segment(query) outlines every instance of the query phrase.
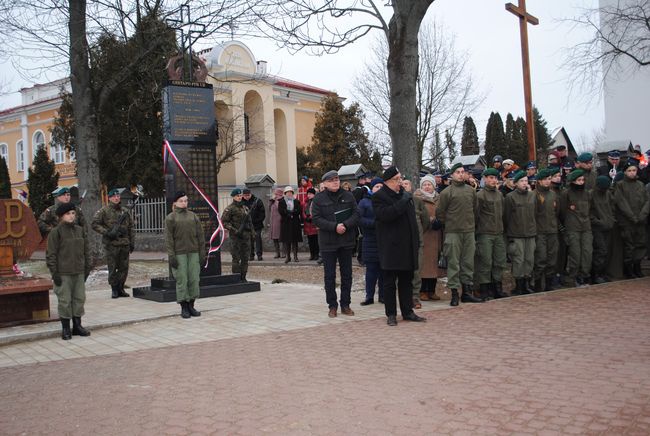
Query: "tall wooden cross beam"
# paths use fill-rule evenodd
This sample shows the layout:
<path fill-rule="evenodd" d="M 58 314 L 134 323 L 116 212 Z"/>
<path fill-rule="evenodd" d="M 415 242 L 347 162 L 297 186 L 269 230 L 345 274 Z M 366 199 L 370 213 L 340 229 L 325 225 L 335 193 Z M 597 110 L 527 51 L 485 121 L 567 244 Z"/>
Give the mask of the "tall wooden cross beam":
<path fill-rule="evenodd" d="M 530 67 L 527 28 L 528 23 L 535 25 L 539 24 L 539 20 L 535 17 L 529 14 L 526 9 L 525 0 L 518 0 L 518 7 L 511 3 L 505 5 L 506 10 L 519 17 L 522 59 L 523 76 L 526 120 L 527 130 L 527 136 L 529 151 L 529 160 L 536 160 L 536 146 L 535 142 L 533 110 L 530 73 Z"/>

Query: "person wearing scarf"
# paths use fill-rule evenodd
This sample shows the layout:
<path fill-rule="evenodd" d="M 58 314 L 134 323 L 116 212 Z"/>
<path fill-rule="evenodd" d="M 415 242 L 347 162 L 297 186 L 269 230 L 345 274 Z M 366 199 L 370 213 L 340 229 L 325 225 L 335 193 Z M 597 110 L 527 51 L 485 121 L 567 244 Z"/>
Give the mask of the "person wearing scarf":
<path fill-rule="evenodd" d="M 280 241 L 284 244 L 285 256 L 285 263 L 289 263 L 291 259 L 290 255 L 293 250 L 293 258 L 294 262 L 298 262 L 298 242 L 302 242 L 301 215 L 301 206 L 299 201 L 294 198 L 294 189 L 290 186 L 286 186 L 283 191 L 284 197 L 279 201 L 278 210 L 281 218 Z"/>

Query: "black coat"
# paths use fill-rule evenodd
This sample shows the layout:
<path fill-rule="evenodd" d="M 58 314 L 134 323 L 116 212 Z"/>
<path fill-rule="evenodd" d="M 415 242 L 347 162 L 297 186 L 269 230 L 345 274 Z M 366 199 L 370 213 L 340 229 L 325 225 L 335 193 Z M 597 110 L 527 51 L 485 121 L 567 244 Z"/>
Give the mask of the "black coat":
<path fill-rule="evenodd" d="M 401 189 L 398 194 L 384 185 L 381 189 L 372 195 L 372 204 L 376 217 L 375 222 L 380 265 L 383 270 L 413 271 L 418 268 L 418 259 L 419 237 L 415 209 L 412 195 Z"/>
<path fill-rule="evenodd" d="M 337 192 L 324 191 L 319 193 L 314 197 L 312 204 L 312 221 L 319 229 L 318 235 L 319 239 L 319 247 L 321 252 L 330 252 L 338 250 L 340 248 L 354 248 L 356 241 L 356 231 L 359 219 L 357 203 L 352 193 L 340 188 Z M 336 231 L 337 224 L 335 212 L 344 211 L 351 208 L 351 214 L 343 223 L 347 230 L 340 236 Z"/>
<path fill-rule="evenodd" d="M 285 198 L 284 197 L 278 201 L 278 211 L 281 217 L 280 241 L 284 243 L 302 242 L 301 219 L 301 209 L 300 202 L 296 199 L 293 200 L 294 208 L 292 212 L 288 212 L 287 205 Z"/>
<path fill-rule="evenodd" d="M 263 229 L 264 225 L 265 215 L 265 207 L 262 200 L 251 194 L 251 197 L 248 201 L 242 200 L 249 209 L 252 223 L 255 230 L 259 230 Z"/>

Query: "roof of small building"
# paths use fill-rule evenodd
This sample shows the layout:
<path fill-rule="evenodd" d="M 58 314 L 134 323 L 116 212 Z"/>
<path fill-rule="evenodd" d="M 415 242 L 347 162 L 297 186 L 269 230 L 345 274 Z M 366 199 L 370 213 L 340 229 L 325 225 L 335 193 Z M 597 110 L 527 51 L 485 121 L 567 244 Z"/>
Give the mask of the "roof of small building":
<path fill-rule="evenodd" d="M 359 175 L 367 172 L 367 169 L 361 164 L 352 164 L 350 165 L 344 165 L 340 167 L 337 171 L 340 178 L 349 177 L 347 178 L 355 177 L 355 178 Z"/>
<path fill-rule="evenodd" d="M 622 153 L 626 153 L 632 145 L 632 141 L 628 139 L 626 140 L 621 140 L 605 141 L 594 145 L 593 150 L 594 151 L 599 154 L 608 152 L 614 150 L 616 150 Z"/>
<path fill-rule="evenodd" d="M 464 166 L 468 166 L 475 165 L 479 163 L 485 166 L 486 163 L 482 155 L 467 155 L 465 156 L 459 156 L 455 158 L 451 164 L 451 166 L 456 165 L 454 164 L 460 163 Z"/>

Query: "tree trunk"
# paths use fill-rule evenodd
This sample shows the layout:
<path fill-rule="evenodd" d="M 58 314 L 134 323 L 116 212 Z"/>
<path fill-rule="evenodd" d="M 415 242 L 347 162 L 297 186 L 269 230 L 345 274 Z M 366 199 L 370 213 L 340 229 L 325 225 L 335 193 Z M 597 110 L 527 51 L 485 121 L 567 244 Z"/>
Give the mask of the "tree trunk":
<path fill-rule="evenodd" d="M 416 90 L 419 65 L 418 42 L 418 34 L 422 20 L 433 0 L 393 0 L 394 13 L 389 23 L 388 38 L 389 53 L 387 63 L 387 67 L 390 95 L 389 133 L 391 138 L 393 155 L 393 164 L 397 166 L 402 174 L 417 180 L 421 164 L 421 153 L 418 152 Z"/>
<path fill-rule="evenodd" d="M 72 93 L 72 104 L 75 123 L 75 136 L 77 145 L 76 156 L 80 195 L 86 192 L 82 205 L 82 209 L 87 220 L 90 221 L 95 212 L 101 207 L 100 194 L 100 182 L 98 160 L 98 135 L 97 120 L 93 98 L 91 75 L 88 56 L 89 51 L 86 36 L 86 0 L 81 0 L 69 1 L 70 70 Z M 100 235 L 88 228 L 87 231 L 93 264 L 102 256 L 102 249 Z"/>

